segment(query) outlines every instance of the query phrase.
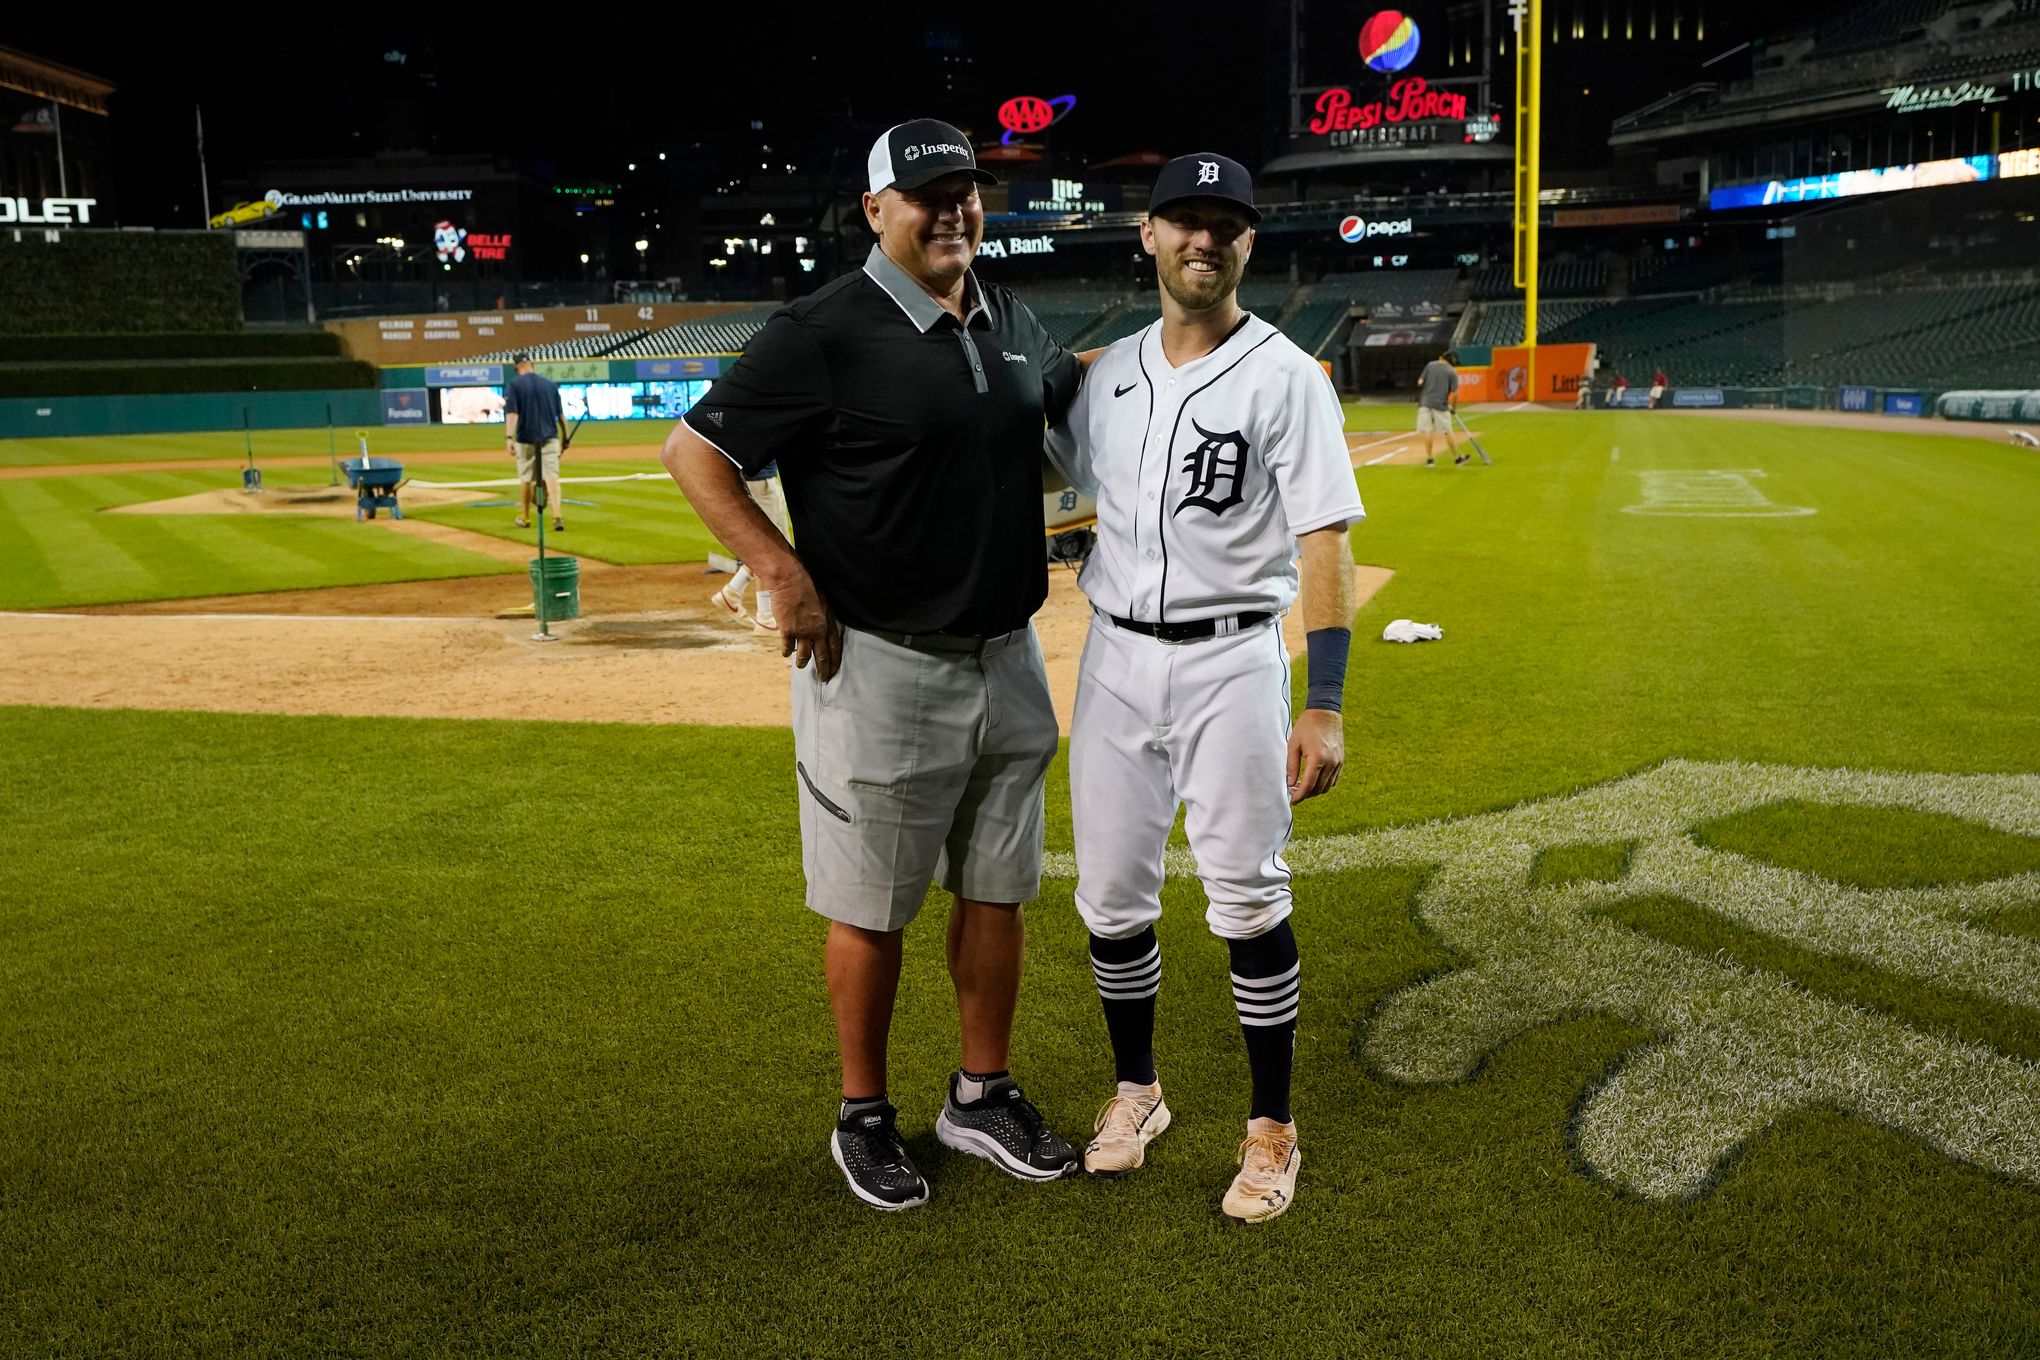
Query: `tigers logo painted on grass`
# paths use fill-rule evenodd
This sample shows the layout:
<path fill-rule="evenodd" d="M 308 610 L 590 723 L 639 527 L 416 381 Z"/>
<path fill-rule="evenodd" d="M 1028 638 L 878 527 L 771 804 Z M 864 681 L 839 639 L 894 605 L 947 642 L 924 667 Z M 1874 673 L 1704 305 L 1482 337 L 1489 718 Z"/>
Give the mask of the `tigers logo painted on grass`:
<path fill-rule="evenodd" d="M 2040 873 L 1929 889 L 1863 890 L 1699 845 L 1690 832 L 1710 820 L 1782 801 L 1904 809 L 1953 816 L 2015 835 L 2040 836 L 2040 775 L 1901 774 L 1673 761 L 1629 778 L 1483 816 L 1294 843 L 1286 858 L 1299 875 L 1364 867 L 1433 866 L 1412 907 L 1419 922 L 1464 962 L 1388 997 L 1364 1025 L 1359 1048 L 1369 1066 L 1407 1084 L 1464 1082 L 1505 1042 L 1543 1024 L 1591 1013 L 1615 1015 L 1661 1037 L 1624 1055 L 1604 1080 L 1581 1095 L 1573 1142 L 1589 1171 L 1643 1197 L 1669 1201 L 1705 1191 L 1735 1150 L 1788 1114 L 1835 1108 L 1919 1139 L 1953 1158 L 2040 1186 L 2040 1065 L 1813 994 L 1785 976 L 1690 951 L 1617 923 L 1605 913 L 1626 901 L 1671 897 L 1801 948 L 1861 962 L 1895 976 L 2009 1006 L 2040 1011 L 2040 944 L 1977 927 L 1995 914 L 2040 901 Z M 1626 872 L 1617 880 L 1538 886 L 1532 872 L 1545 850 L 1586 843 L 1634 845 Z M 1195 871 L 1186 851 L 1170 851 L 1171 872 Z"/>

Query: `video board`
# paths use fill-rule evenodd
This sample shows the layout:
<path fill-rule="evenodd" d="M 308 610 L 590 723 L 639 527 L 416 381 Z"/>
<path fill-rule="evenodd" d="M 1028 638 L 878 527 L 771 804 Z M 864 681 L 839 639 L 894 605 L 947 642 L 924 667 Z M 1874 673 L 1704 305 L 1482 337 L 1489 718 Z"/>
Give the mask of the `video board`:
<path fill-rule="evenodd" d="M 437 389 L 440 423 L 451 424 L 500 423 L 504 417 L 504 403 L 503 388 L 499 386 L 472 386 L 468 387 L 448 387 Z"/>
<path fill-rule="evenodd" d="M 559 384 L 562 411 L 568 421 L 592 420 L 677 419 L 705 396 L 712 383 L 708 379 L 639 382 Z M 504 417 L 504 389 L 499 386 L 461 386 L 437 388 L 440 422 L 448 424 L 500 423 Z"/>

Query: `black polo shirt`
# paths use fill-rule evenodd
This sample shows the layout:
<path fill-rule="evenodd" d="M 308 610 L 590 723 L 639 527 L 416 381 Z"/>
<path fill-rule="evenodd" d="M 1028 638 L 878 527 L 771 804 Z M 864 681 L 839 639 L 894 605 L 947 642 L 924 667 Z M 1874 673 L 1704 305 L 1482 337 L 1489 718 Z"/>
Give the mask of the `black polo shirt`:
<path fill-rule="evenodd" d="M 835 614 L 849 626 L 907 633 L 996 634 L 1022 627 L 1047 598 L 1041 465 L 1045 422 L 1060 419 L 1080 384 L 1082 367 L 1008 290 L 967 276 L 967 322 L 960 323 L 875 246 L 864 267 L 775 312 L 738 360 L 683 419 L 749 476 L 778 461 L 799 553 Z"/>

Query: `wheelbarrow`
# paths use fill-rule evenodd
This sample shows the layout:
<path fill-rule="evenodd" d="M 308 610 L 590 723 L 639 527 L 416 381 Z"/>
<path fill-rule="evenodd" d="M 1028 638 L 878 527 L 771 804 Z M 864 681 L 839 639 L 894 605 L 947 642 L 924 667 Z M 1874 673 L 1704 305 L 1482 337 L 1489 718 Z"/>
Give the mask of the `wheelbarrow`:
<path fill-rule="evenodd" d="M 397 488 L 404 479 L 403 465 L 392 463 L 374 464 L 365 457 L 357 460 L 347 460 L 341 465 L 349 483 L 357 492 L 357 522 L 365 517 L 372 520 L 380 509 L 389 509 L 393 518 L 401 520 L 403 515 L 398 503 Z"/>

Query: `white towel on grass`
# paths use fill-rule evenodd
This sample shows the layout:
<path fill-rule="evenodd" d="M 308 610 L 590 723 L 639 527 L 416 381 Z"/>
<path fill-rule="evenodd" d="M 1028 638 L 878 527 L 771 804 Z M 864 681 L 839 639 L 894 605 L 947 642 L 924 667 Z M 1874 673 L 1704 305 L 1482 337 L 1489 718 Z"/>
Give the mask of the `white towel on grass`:
<path fill-rule="evenodd" d="M 1442 639 L 1443 633 L 1442 628 L 1434 624 L 1417 623 L 1405 618 L 1394 620 L 1382 632 L 1383 641 L 1405 643 Z"/>

